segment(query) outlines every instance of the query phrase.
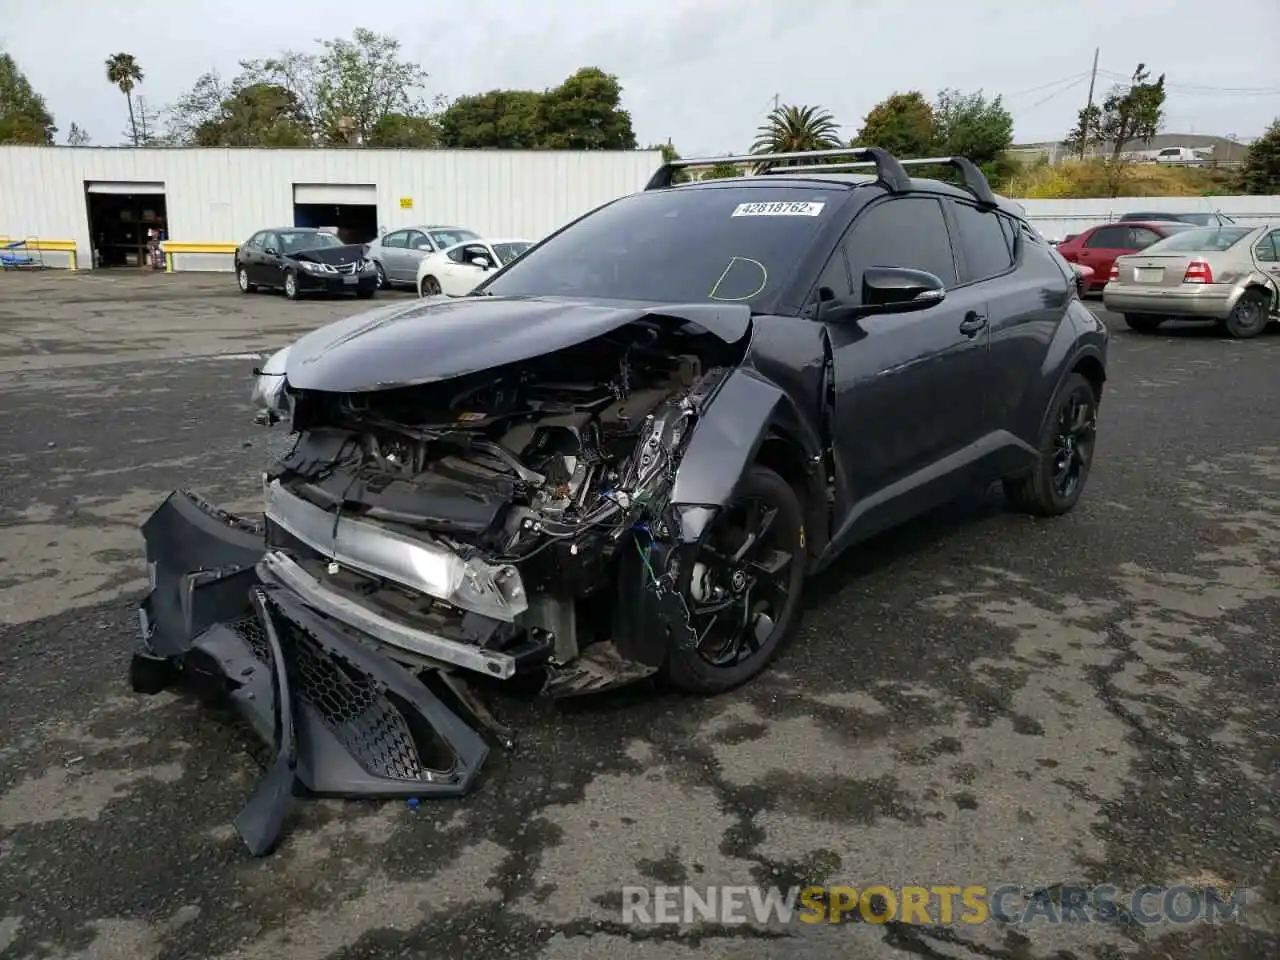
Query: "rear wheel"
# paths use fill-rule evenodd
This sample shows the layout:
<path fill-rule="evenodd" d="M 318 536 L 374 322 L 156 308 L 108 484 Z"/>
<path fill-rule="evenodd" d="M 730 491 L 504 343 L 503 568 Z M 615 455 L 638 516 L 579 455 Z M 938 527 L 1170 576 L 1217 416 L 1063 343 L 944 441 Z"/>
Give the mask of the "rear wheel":
<path fill-rule="evenodd" d="M 1124 317 L 1126 324 L 1132 329 L 1138 332 L 1152 332 L 1159 328 L 1164 321 L 1164 318 L 1156 315 L 1125 313 Z"/>
<path fill-rule="evenodd" d="M 385 288 L 389 286 L 389 282 L 387 278 L 383 267 L 381 263 L 375 260 L 375 269 L 377 276 L 377 283 L 379 288 Z"/>
<path fill-rule="evenodd" d="M 423 278 L 420 288 L 420 296 L 424 297 L 440 295 L 442 291 L 439 281 L 433 276 L 430 275 Z"/>
<path fill-rule="evenodd" d="M 284 293 L 286 297 L 291 300 L 297 300 L 299 296 L 298 282 L 296 273 L 291 270 L 286 273 L 284 279 Z"/>
<path fill-rule="evenodd" d="M 1081 374 L 1073 373 L 1064 382 L 1055 397 L 1040 438 L 1037 463 L 1026 475 L 1004 480 L 1005 493 L 1014 507 L 1025 512 L 1045 516 L 1064 514 L 1072 509 L 1082 494 L 1091 467 L 1096 439 L 1097 398 L 1089 381 Z"/>
<path fill-rule="evenodd" d="M 257 286 L 250 281 L 247 271 L 247 267 L 243 265 L 238 265 L 237 272 L 238 283 L 242 293 L 252 293 L 257 290 Z"/>
<path fill-rule="evenodd" d="M 1262 333 L 1268 322 L 1269 297 L 1257 290 L 1247 290 L 1239 299 L 1223 325 L 1227 334 L 1234 338 L 1241 339 L 1252 338 Z"/>
<path fill-rule="evenodd" d="M 692 649 L 673 644 L 664 668 L 667 680 L 676 688 L 695 693 L 716 693 L 732 689 L 758 674 L 775 656 L 798 616 L 798 604 L 805 574 L 805 558 L 802 504 L 795 490 L 774 471 L 756 465 L 744 477 L 738 495 L 719 514 L 706 532 L 697 554 L 677 576 L 677 587 L 689 612 L 689 622 L 697 639 Z"/>

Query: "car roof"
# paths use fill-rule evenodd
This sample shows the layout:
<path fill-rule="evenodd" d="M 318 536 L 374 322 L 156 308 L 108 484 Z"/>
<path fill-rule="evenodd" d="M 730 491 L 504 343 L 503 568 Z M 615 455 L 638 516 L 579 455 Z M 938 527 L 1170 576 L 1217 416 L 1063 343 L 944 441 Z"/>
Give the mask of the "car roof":
<path fill-rule="evenodd" d="M 1173 229 L 1177 231 L 1185 229 L 1195 229 L 1201 227 L 1201 225 L 1181 221 L 1163 220 L 1146 220 L 1130 219 L 1128 220 L 1119 220 L 1108 223 L 1098 224 L 1088 229 L 1093 230 L 1111 226 L 1138 227 L 1143 227 L 1163 229 Z"/>
<path fill-rule="evenodd" d="M 831 189 L 835 187 L 850 190 L 882 182 L 875 175 L 845 172 L 815 173 L 771 173 L 690 182 L 676 185 L 667 189 L 715 189 L 728 187 L 762 189 L 782 183 L 793 186 Z M 963 188 L 944 181 L 926 178 L 909 178 L 912 190 L 942 194 L 958 199 L 973 201 L 975 196 Z M 995 195 L 1001 211 L 1023 219 L 1027 216 L 1024 207 L 1006 197 Z"/>

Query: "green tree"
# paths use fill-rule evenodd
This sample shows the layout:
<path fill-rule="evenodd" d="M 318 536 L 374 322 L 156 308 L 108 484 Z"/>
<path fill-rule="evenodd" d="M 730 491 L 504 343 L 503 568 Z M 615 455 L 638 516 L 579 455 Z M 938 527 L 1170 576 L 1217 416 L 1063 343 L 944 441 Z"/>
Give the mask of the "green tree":
<path fill-rule="evenodd" d="M 630 114 L 621 107 L 621 87 L 616 76 L 594 67 L 582 67 L 557 87 L 545 92 L 538 102 L 538 119 L 541 130 L 542 147 L 549 149 L 572 150 L 633 150 L 637 145 Z"/>
<path fill-rule="evenodd" d="M 384 115 L 375 122 L 366 143 L 367 147 L 382 149 L 427 149 L 440 146 L 440 130 L 438 122 L 434 118 L 396 113 L 390 113 Z"/>
<path fill-rule="evenodd" d="M 400 41 L 390 34 L 380 34 L 365 28 L 356 28 L 350 40 L 340 38 L 321 42 L 324 52 L 316 58 L 314 84 L 319 131 L 332 139 L 341 122 L 362 143 L 368 142 L 378 124 L 391 115 L 420 116 L 429 111 L 421 93 L 430 75 L 419 64 L 402 59 Z"/>
<path fill-rule="evenodd" d="M 1271 123 L 1262 136 L 1250 145 L 1241 173 L 1241 185 L 1245 193 L 1259 195 L 1267 195 L 1280 194 L 1280 117 Z"/>
<path fill-rule="evenodd" d="M 937 138 L 936 126 L 933 108 L 920 91 L 912 91 L 904 93 L 895 93 L 873 107 L 864 118 L 862 126 L 852 145 L 880 147 L 901 158 L 916 158 L 927 156 L 933 152 Z"/>
<path fill-rule="evenodd" d="M 439 116 L 440 140 L 442 147 L 455 148 L 534 149 L 543 145 L 543 132 L 538 111 L 542 94 L 529 90 L 495 90 L 458 98 Z"/>
<path fill-rule="evenodd" d="M 53 144 L 57 129 L 43 97 L 35 91 L 10 54 L 0 54 L 0 143 L 13 144 L 46 145 Z"/>
<path fill-rule="evenodd" d="M 139 145 L 139 136 L 132 93 L 136 86 L 144 80 L 144 72 L 133 55 L 124 52 L 111 55 L 105 62 L 106 76 L 109 82 L 116 86 L 126 96 L 129 114 L 131 139 L 135 146 Z"/>
<path fill-rule="evenodd" d="M 716 164 L 705 171 L 700 178 L 705 180 L 737 177 L 743 175 L 743 171 L 737 164 L 725 163 L 721 162 Z"/>
<path fill-rule="evenodd" d="M 1136 140 L 1148 141 L 1158 133 L 1164 119 L 1163 108 L 1166 99 L 1165 78 L 1163 73 L 1153 82 L 1144 64 L 1138 63 L 1129 85 L 1118 85 L 1112 88 L 1102 105 L 1098 131 L 1100 138 L 1112 144 L 1112 160 L 1116 162 L 1127 144 Z"/>
<path fill-rule="evenodd" d="M 832 115 L 822 107 L 803 105 L 780 105 L 772 110 L 758 130 L 750 152 L 754 154 L 801 152 L 836 148 L 840 146 L 839 128 Z"/>
<path fill-rule="evenodd" d="M 1076 125 L 1068 133 L 1063 142 L 1065 148 L 1083 160 L 1088 152 L 1101 141 L 1101 108 L 1096 104 L 1089 104 L 1078 112 Z"/>
<path fill-rule="evenodd" d="M 307 122 L 293 94 L 283 87 L 268 83 L 254 83 L 230 93 L 197 123 L 189 140 L 196 145 L 208 147 L 302 147 L 311 145 L 311 135 Z"/>
<path fill-rule="evenodd" d="M 945 156 L 965 156 L 980 166 L 992 165 L 1001 159 L 1013 143 L 1013 118 L 998 96 L 991 100 L 986 99 L 981 91 L 965 94 L 957 90 L 945 89 L 938 94 L 932 107 L 935 143 L 933 147 Z"/>
<path fill-rule="evenodd" d="M 660 151 L 663 156 L 664 162 L 671 162 L 683 159 L 671 143 L 651 145 L 646 149 Z M 689 182 L 692 178 L 687 168 L 675 171 L 671 179 L 672 185 Z"/>

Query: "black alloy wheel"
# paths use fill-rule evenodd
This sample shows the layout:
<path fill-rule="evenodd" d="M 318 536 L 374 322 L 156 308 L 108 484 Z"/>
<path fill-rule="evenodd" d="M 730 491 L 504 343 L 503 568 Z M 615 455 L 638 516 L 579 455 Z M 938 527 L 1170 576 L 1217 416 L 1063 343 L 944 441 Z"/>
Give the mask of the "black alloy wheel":
<path fill-rule="evenodd" d="M 1093 386 L 1084 376 L 1073 372 L 1059 390 L 1042 432 L 1039 461 L 1026 475 L 1004 481 L 1005 491 L 1014 506 L 1026 512 L 1046 516 L 1065 514 L 1073 508 L 1083 492 L 1092 463 L 1096 441 L 1098 402 Z"/>
<path fill-rule="evenodd" d="M 694 636 L 693 646 L 672 645 L 666 666 L 667 679 L 678 688 L 697 693 L 714 693 L 728 690 L 755 676 L 773 659 L 797 617 L 806 564 L 802 506 L 795 490 L 773 470 L 754 466 L 744 478 L 739 495 L 721 511 L 705 533 L 695 557 L 679 573 L 677 582 Z"/>
<path fill-rule="evenodd" d="M 1224 324 L 1227 334 L 1236 339 L 1248 339 L 1261 334 L 1268 324 L 1269 299 L 1267 295 L 1255 290 L 1247 290 L 1241 295 Z"/>

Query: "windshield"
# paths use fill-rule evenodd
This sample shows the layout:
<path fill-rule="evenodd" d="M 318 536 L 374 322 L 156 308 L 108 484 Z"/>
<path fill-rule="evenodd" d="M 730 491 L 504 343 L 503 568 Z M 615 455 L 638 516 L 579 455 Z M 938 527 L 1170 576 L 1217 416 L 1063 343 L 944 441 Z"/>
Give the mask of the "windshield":
<path fill-rule="evenodd" d="M 483 288 L 492 295 L 547 295 L 676 303 L 719 301 L 756 304 L 776 294 L 800 262 L 842 197 L 811 187 L 779 184 L 770 186 L 687 188 L 648 192 L 625 197 L 588 215 L 526 254 Z"/>
<path fill-rule="evenodd" d="M 1253 232 L 1255 228 L 1245 227 L 1210 227 L 1208 228 L 1195 228 L 1177 233 L 1146 248 L 1142 253 L 1147 254 L 1199 251 L 1225 251 Z"/>
<path fill-rule="evenodd" d="M 533 244 L 526 242 L 517 242 L 513 243 L 496 243 L 492 244 L 492 248 L 499 260 L 500 264 L 505 265 L 529 249 Z"/>
<path fill-rule="evenodd" d="M 476 241 L 481 239 L 479 235 L 471 231 L 463 229 L 447 229 L 430 231 L 431 237 L 438 249 L 445 249 L 464 242 Z"/>
<path fill-rule="evenodd" d="M 342 241 L 331 234 L 318 231 L 293 231 L 280 233 L 280 238 L 284 253 L 295 251 L 316 249 L 334 246 L 343 246 Z"/>

